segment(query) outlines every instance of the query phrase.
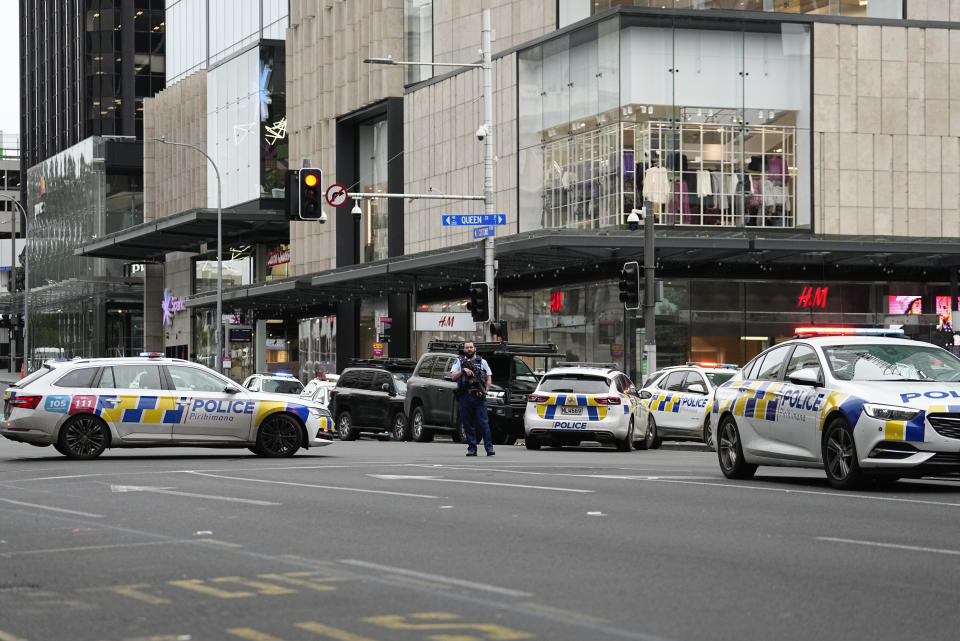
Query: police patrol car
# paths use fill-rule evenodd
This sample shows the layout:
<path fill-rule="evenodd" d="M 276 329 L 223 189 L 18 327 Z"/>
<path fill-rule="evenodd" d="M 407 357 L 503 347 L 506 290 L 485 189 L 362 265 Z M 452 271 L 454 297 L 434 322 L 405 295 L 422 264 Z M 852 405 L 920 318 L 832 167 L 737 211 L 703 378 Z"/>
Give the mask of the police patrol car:
<path fill-rule="evenodd" d="M 285 394 L 292 394 L 301 395 L 305 387 L 296 377 L 289 373 L 283 372 L 277 372 L 275 373 L 259 373 L 248 376 L 243 382 L 242 387 L 249 390 L 254 391 Z"/>
<path fill-rule="evenodd" d="M 647 449 L 651 435 L 649 413 L 629 378 L 612 364 L 577 363 L 560 363 L 547 372 L 540 381 L 534 393 L 529 395 L 524 416 L 525 442 L 527 449 L 537 450 L 543 445 L 578 445 L 583 441 L 595 441 L 614 444 L 619 451 L 629 451 L 634 448 Z"/>
<path fill-rule="evenodd" d="M 318 404 L 284 394 L 271 394 L 245 390 L 226 377 L 196 363 L 154 355 L 137 357 L 93 359 L 77 359 L 67 362 L 50 362 L 6 390 L 0 433 L 8 439 L 39 446 L 52 445 L 61 453 L 73 459 L 97 458 L 107 447 L 154 447 L 178 445 L 196 447 L 247 447 L 256 454 L 268 457 L 291 457 L 299 448 L 328 445 L 333 439 L 334 423 L 328 411 Z"/>
<path fill-rule="evenodd" d="M 712 362 L 689 362 L 683 366 L 667 367 L 655 373 L 641 391 L 641 398 L 647 402 L 653 422 L 655 435 L 651 444 L 652 449 L 659 447 L 662 440 L 701 440 L 712 446 L 712 442 L 709 415 L 715 387 L 733 377 L 739 367 L 733 364 L 720 364 Z"/>
<path fill-rule="evenodd" d="M 831 485 L 842 490 L 858 486 L 866 477 L 895 478 L 960 473 L 960 359 L 945 350 L 927 343 L 884 335 L 892 330 L 798 327 L 797 338 L 772 347 L 755 357 L 739 374 L 716 390 L 710 418 L 717 435 L 717 450 L 721 471 L 729 478 L 749 478 L 760 465 L 823 467 Z"/>

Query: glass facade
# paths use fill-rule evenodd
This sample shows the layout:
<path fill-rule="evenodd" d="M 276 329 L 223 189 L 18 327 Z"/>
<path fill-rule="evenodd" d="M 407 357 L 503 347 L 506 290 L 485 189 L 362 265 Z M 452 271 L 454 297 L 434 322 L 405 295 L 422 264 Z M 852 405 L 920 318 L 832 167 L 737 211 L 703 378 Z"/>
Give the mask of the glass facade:
<path fill-rule="evenodd" d="M 304 319 L 299 320 L 299 379 L 305 383 L 315 377 L 336 373 L 336 316 L 324 316 Z"/>
<path fill-rule="evenodd" d="M 103 236 L 140 223 L 143 218 L 141 177 L 135 173 L 109 173 L 104 161 L 105 144 L 102 138 L 92 137 L 27 170 L 27 202 L 28 222 L 26 231 L 30 286 L 29 305 L 30 347 L 62 347 L 66 357 L 126 355 L 140 351 L 143 344 L 142 282 L 124 277 L 123 261 L 75 256 L 73 250 L 89 239 Z"/>
<path fill-rule="evenodd" d="M 404 60 L 419 62 L 433 62 L 433 0 L 404 0 L 405 40 Z M 432 66 L 406 66 L 406 80 L 408 84 L 428 79 L 432 76 Z"/>
<path fill-rule="evenodd" d="M 810 123 L 811 33 L 808 25 L 666 18 L 651 20 L 617 17 L 574 31 L 519 53 L 520 231 L 542 228 L 595 228 L 623 225 L 625 214 L 647 203 L 657 215 L 657 224 L 740 227 L 807 227 L 810 222 Z"/>
<path fill-rule="evenodd" d="M 904 0 L 899 0 L 559 0 L 558 29 L 577 21 L 618 6 L 629 6 L 664 9 L 727 10 L 792 13 L 798 14 L 837 15 L 844 16 L 899 19 L 903 17 Z"/>
<path fill-rule="evenodd" d="M 359 187 L 360 191 L 370 193 L 385 193 L 389 191 L 387 171 L 388 161 L 388 123 L 386 119 L 358 126 L 358 141 Z M 364 227 L 363 232 L 364 262 L 379 260 L 388 257 L 388 208 L 386 199 L 379 198 L 365 200 L 366 214 L 363 218 Z"/>

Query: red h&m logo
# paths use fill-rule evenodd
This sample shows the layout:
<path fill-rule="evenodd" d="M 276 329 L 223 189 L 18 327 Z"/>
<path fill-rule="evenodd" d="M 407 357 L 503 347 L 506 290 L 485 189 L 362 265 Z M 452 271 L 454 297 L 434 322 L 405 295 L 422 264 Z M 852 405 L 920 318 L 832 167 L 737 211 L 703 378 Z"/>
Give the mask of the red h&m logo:
<path fill-rule="evenodd" d="M 454 317 L 450 315 L 444 315 L 439 319 L 438 324 L 440 328 L 454 328 Z"/>
<path fill-rule="evenodd" d="M 550 313 L 560 313 L 562 310 L 563 291 L 551 291 L 550 306 Z"/>
<path fill-rule="evenodd" d="M 802 308 L 815 307 L 825 308 L 828 291 L 828 287 L 818 287 L 806 286 L 798 298 L 798 307 Z"/>

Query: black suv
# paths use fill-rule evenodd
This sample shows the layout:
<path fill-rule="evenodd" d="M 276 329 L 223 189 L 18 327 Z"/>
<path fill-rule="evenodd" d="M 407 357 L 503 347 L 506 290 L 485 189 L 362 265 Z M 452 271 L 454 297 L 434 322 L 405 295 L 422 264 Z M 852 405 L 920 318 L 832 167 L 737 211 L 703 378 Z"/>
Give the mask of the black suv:
<path fill-rule="evenodd" d="M 404 406 L 405 384 L 417 363 L 411 359 L 354 359 L 341 373 L 336 385 L 330 392 L 329 409 L 335 421 L 338 435 L 341 440 L 354 440 L 362 433 L 371 433 L 384 440 L 393 437 L 398 440 L 409 439 Z"/>
<path fill-rule="evenodd" d="M 563 358 L 554 344 L 526 344 L 499 342 L 475 342 L 477 354 L 487 360 L 492 372 L 492 382 L 486 396 L 492 436 L 496 444 L 512 444 L 524 435 L 523 417 L 528 395 L 536 389 L 539 378 L 520 357 L 551 358 Z M 431 441 L 435 433 L 447 433 L 457 442 L 464 440 L 456 396 L 457 383 L 452 380 L 450 371 L 455 360 L 462 356 L 462 342 L 439 341 L 428 344 L 428 352 L 422 356 L 408 382 L 404 408 L 409 422 L 412 439 L 421 442 Z"/>

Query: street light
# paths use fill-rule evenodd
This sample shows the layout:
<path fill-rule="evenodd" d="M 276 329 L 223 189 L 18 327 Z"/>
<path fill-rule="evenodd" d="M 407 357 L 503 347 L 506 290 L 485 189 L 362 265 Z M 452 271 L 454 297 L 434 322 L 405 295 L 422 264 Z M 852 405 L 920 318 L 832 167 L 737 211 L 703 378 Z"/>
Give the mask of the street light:
<path fill-rule="evenodd" d="M 215 328 L 216 357 L 214 370 L 223 374 L 223 337 L 221 336 L 222 314 L 222 218 L 221 195 L 221 180 L 219 171 L 214 161 L 208 154 L 198 147 L 191 144 L 166 140 L 164 136 L 151 139 L 162 144 L 191 148 L 202 154 L 209 162 L 213 168 L 217 179 L 217 286 Z"/>
<path fill-rule="evenodd" d="M 0 198 L 12 202 L 20 211 L 24 218 L 24 321 L 23 344 L 23 356 L 25 369 L 29 369 L 28 353 L 29 305 L 29 281 L 28 254 L 26 246 L 29 227 L 29 221 L 25 210 L 18 200 L 6 194 L 0 194 Z M 11 272 L 10 278 L 15 279 L 16 237 L 14 220 L 12 215 L 11 223 L 12 239 Z M 11 340 L 11 373 L 14 369 L 13 339 Z"/>
<path fill-rule="evenodd" d="M 398 61 L 391 57 L 363 59 L 365 63 L 407 66 L 434 66 L 478 68 L 483 69 L 483 82 L 484 122 L 477 131 L 477 138 L 484 143 L 484 183 L 483 194 L 485 215 L 491 216 L 495 214 L 494 187 L 493 135 L 492 56 L 492 30 L 491 13 L 489 9 L 483 9 L 481 17 L 481 63 L 455 63 L 433 62 Z M 493 312 L 495 297 L 494 268 L 494 238 L 490 235 L 484 239 L 484 279 L 488 287 L 488 308 Z"/>

